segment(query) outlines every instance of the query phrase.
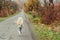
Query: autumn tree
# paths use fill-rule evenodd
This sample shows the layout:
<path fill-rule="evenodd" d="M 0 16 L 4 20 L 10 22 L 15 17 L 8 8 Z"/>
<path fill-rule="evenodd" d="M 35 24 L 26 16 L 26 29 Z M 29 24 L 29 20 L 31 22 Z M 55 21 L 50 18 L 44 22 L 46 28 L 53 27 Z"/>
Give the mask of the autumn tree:
<path fill-rule="evenodd" d="M 26 11 L 31 11 L 32 13 L 32 15 L 38 15 L 38 13 L 37 13 L 40 5 L 40 1 L 38 0 L 29 0 L 29 1 L 25 3 L 24 8 L 25 6 L 25 11 L 28 10 Z"/>
<path fill-rule="evenodd" d="M 0 0 L 0 17 L 1 15 L 4 16 L 9 16 L 13 14 L 17 11 L 18 11 L 18 4 L 16 2 L 9 0 Z"/>

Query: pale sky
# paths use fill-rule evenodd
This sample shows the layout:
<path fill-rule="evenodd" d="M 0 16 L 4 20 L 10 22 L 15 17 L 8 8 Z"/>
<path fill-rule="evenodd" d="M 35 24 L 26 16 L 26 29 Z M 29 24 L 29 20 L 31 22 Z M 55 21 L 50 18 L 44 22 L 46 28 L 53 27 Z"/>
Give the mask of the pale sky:
<path fill-rule="evenodd" d="M 20 1 L 25 2 L 27 0 L 22 0 Z"/>

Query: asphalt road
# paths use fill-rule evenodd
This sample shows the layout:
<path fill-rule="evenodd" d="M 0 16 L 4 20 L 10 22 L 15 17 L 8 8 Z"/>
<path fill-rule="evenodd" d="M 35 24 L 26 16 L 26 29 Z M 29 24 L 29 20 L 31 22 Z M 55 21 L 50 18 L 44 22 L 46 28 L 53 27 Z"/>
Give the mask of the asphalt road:
<path fill-rule="evenodd" d="M 13 17 L 9 18 L 6 20 L 2 22 L 0 22 L 0 40 L 32 40 L 31 32 L 30 31 L 28 26 L 27 21 L 25 17 L 23 10 L 21 13 Z M 22 32 L 21 36 L 20 34 L 19 36 L 18 29 L 18 24 L 17 26 L 16 21 L 18 17 L 23 17 L 24 21 Z"/>

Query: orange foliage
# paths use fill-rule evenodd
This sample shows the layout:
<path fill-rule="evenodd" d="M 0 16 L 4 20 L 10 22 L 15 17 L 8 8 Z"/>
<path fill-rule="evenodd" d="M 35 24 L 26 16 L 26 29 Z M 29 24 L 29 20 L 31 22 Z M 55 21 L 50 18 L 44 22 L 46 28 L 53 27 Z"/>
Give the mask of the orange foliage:
<path fill-rule="evenodd" d="M 8 1 L 0 0 L 0 17 L 3 17 L 8 16 L 13 14 L 19 10 L 18 5 L 17 3 L 12 1 Z M 3 2 L 4 2 L 4 3 L 3 4 Z"/>
<path fill-rule="evenodd" d="M 47 12 L 46 10 L 42 18 L 42 23 L 47 24 L 51 24 L 51 23 L 60 21 L 60 4 L 57 4 L 53 6 L 49 6 L 49 8 L 47 10 Z"/>
<path fill-rule="evenodd" d="M 52 4 L 49 6 L 48 7 L 39 5 L 38 6 L 36 5 L 40 3 L 37 3 L 33 4 L 35 3 L 30 4 L 28 2 L 27 7 L 25 3 L 25 11 L 27 12 L 31 11 L 33 16 L 37 16 L 43 18 L 41 20 L 43 21 L 40 23 L 49 24 L 60 21 L 60 4 L 58 3 L 57 3 L 54 5 Z M 30 11 L 30 9 L 31 9 L 31 10 Z"/>

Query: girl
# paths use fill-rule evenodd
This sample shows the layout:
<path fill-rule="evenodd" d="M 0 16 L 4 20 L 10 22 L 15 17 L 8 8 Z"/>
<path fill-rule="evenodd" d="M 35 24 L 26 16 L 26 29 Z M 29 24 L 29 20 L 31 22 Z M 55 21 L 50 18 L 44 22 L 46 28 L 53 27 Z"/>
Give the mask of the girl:
<path fill-rule="evenodd" d="M 19 17 L 17 21 L 17 24 L 19 28 L 19 32 L 18 30 L 19 34 L 22 33 L 22 29 L 23 23 L 23 18 L 21 17 Z"/>

